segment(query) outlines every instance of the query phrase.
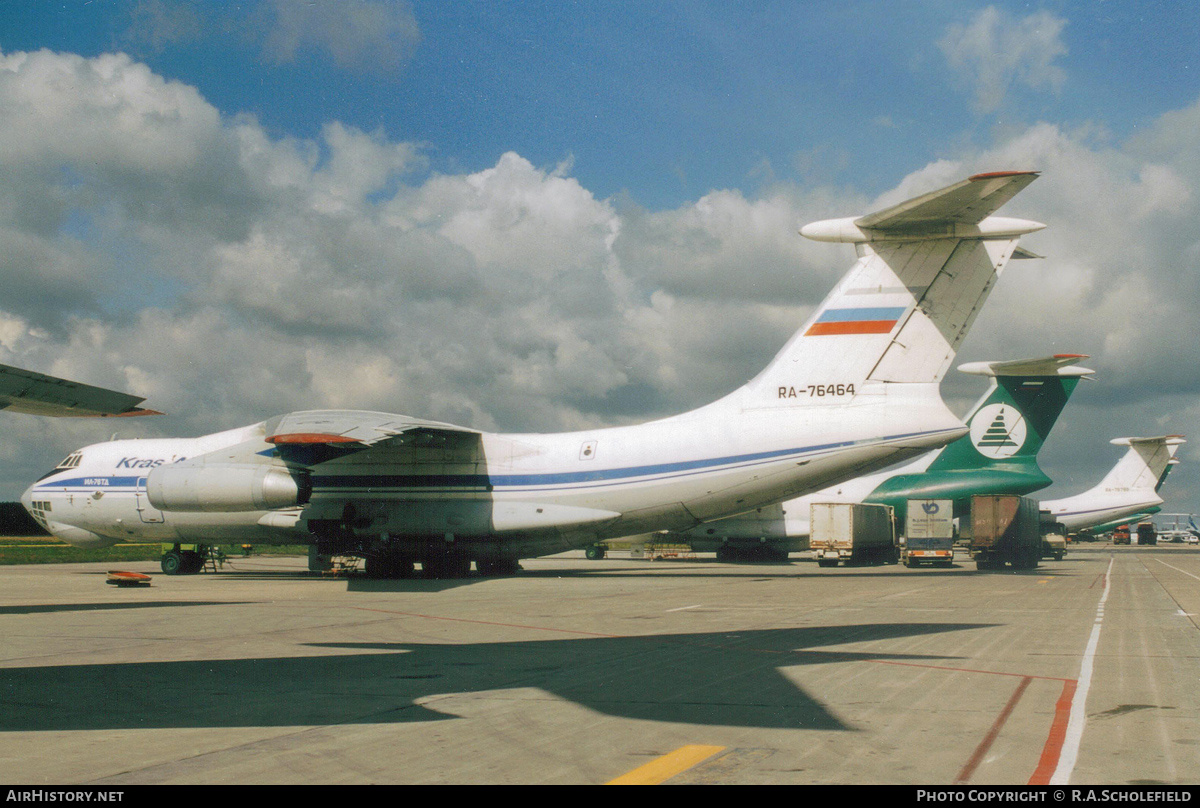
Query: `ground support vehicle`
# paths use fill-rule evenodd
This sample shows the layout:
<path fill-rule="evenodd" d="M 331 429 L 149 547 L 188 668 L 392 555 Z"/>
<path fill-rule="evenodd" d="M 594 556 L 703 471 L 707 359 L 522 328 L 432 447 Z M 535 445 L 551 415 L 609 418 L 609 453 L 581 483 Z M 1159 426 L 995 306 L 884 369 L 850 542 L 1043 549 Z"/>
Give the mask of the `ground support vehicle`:
<path fill-rule="evenodd" d="M 941 500 L 913 499 L 907 501 L 904 532 L 899 541 L 900 560 L 909 568 L 923 564 L 948 567 L 953 564 L 955 538 L 952 500 Z"/>
<path fill-rule="evenodd" d="M 976 495 L 971 499 L 971 526 L 970 553 L 979 570 L 1001 569 L 1007 564 L 1016 569 L 1033 569 L 1037 567 L 1042 554 L 1041 521 L 1038 502 L 1030 498 L 1007 495 Z"/>
<path fill-rule="evenodd" d="M 1040 514 L 1041 558 L 1052 558 L 1057 561 L 1062 560 L 1067 551 L 1068 541 L 1066 528 L 1054 519 L 1052 515 L 1043 510 Z"/>
<path fill-rule="evenodd" d="M 812 503 L 810 513 L 810 545 L 820 566 L 836 566 L 839 562 L 852 563 L 895 563 L 898 559 L 892 507 L 885 505 L 854 503 Z"/>

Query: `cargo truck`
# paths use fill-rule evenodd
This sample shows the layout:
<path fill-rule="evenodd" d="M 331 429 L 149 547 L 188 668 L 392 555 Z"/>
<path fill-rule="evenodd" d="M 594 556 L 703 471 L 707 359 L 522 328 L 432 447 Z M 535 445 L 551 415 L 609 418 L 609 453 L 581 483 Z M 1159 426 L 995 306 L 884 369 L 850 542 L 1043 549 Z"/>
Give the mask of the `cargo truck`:
<path fill-rule="evenodd" d="M 971 514 L 972 532 L 969 545 L 972 558 L 980 570 L 1001 569 L 1008 563 L 1015 569 L 1035 569 L 1041 559 L 1042 543 L 1040 532 L 1040 514 L 1038 502 L 1030 498 L 1007 495 L 976 495 L 971 498 Z"/>
<path fill-rule="evenodd" d="M 1138 545 L 1157 545 L 1157 533 L 1153 522 L 1142 522 L 1137 525 L 1136 532 Z"/>
<path fill-rule="evenodd" d="M 895 563 L 898 559 L 892 508 L 886 505 L 854 503 L 826 503 L 811 503 L 810 512 L 810 545 L 820 566 L 836 566 L 839 562 L 854 563 Z"/>
<path fill-rule="evenodd" d="M 1040 511 L 1041 558 L 1052 558 L 1057 561 L 1062 559 L 1065 555 L 1067 550 L 1067 532 L 1065 526 L 1055 520 L 1052 514 L 1047 511 Z"/>
<path fill-rule="evenodd" d="M 905 524 L 905 529 L 900 541 L 900 558 L 907 568 L 925 564 L 948 567 L 953 565 L 954 541 L 953 500 L 921 500 L 913 499 L 907 501 Z"/>

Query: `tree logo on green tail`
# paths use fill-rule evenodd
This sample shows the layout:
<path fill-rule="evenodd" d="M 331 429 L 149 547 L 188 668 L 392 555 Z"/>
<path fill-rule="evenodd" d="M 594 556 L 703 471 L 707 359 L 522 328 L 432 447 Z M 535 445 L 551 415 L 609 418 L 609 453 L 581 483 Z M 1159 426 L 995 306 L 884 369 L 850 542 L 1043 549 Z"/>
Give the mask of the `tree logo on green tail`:
<path fill-rule="evenodd" d="M 1002 404 L 994 404 L 982 408 L 971 421 L 970 434 L 972 442 L 978 452 L 986 457 L 998 459 L 1010 457 L 1018 452 L 1025 443 L 1027 428 L 1024 417 L 1017 409 L 1010 405 Z"/>

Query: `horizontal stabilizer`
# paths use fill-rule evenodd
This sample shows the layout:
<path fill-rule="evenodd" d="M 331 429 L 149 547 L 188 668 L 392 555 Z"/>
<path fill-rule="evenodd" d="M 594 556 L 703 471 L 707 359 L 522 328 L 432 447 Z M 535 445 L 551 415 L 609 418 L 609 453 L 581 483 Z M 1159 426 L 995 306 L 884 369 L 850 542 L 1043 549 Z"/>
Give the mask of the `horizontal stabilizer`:
<path fill-rule="evenodd" d="M 0 409 L 21 413 L 57 417 L 124 417 L 162 414 L 156 411 L 137 407 L 144 398 L 5 365 L 0 365 Z"/>
<path fill-rule="evenodd" d="M 1094 375 L 1094 371 L 1074 364 L 1078 361 L 1089 357 L 1079 354 L 1059 354 L 1051 356 L 1034 359 L 966 363 L 958 367 L 959 371 L 969 374 L 994 377 L 999 376 L 1049 376 L 1090 377 Z"/>
<path fill-rule="evenodd" d="M 945 188 L 922 195 L 877 212 L 862 216 L 820 221 L 806 225 L 799 232 L 812 240 L 857 243 L 880 241 L 902 241 L 938 238 L 1012 238 L 1044 228 L 1043 223 L 991 215 L 1037 177 L 1039 172 L 1019 171 L 979 174 Z M 1032 257 L 1031 252 L 1021 257 Z"/>
<path fill-rule="evenodd" d="M 1031 171 L 1015 172 L 1010 171 L 975 175 L 948 187 L 916 197 L 891 207 L 859 218 L 854 223 L 861 228 L 881 230 L 917 229 L 949 222 L 964 224 L 979 224 L 1033 181 L 1040 173 Z"/>
<path fill-rule="evenodd" d="M 1171 436 L 1147 437 L 1129 437 L 1115 438 L 1109 441 L 1112 445 L 1128 446 L 1158 444 L 1160 443 L 1167 446 L 1179 446 L 1186 442 L 1183 435 L 1169 435 Z"/>

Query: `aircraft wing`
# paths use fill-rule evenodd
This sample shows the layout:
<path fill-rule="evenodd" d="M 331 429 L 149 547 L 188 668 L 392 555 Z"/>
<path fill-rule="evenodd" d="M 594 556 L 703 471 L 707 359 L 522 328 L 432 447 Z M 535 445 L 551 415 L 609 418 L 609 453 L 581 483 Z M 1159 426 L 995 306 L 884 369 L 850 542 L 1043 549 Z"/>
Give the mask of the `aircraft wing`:
<path fill-rule="evenodd" d="M 137 407 L 143 398 L 10 366 L 0 364 L 0 408 L 14 412 L 57 417 L 123 417 L 162 414 L 156 411 Z"/>
<path fill-rule="evenodd" d="M 362 449 L 383 445 L 394 447 L 408 446 L 417 447 L 453 446 L 478 441 L 479 431 L 449 424 L 393 414 L 364 411 L 342 410 L 319 410 L 290 413 L 267 422 L 267 441 L 281 447 L 324 446 Z"/>
<path fill-rule="evenodd" d="M 916 197 L 894 206 L 858 218 L 853 223 L 861 228 L 876 230 L 918 230 L 925 226 L 953 223 L 977 225 L 1037 178 L 1038 172 L 999 172 L 974 175 L 965 180 L 940 190 Z"/>

